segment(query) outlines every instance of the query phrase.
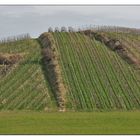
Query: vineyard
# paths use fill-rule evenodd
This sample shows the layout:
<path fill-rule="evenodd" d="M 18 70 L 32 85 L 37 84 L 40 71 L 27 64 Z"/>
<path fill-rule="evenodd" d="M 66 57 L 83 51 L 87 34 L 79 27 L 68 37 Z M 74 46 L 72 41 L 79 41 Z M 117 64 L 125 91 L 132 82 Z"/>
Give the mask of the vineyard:
<path fill-rule="evenodd" d="M 49 87 L 49 83 L 45 80 L 41 57 L 41 53 L 40 46 L 36 40 L 28 38 L 23 38 L 25 39 L 21 39 L 14 41 L 9 41 L 6 43 L 1 42 L 0 49 L 0 53 L 4 55 L 5 54 L 13 55 L 18 54 L 18 55 L 22 54 L 23 58 L 12 66 L 10 70 L 8 71 L 6 75 L 3 75 L 3 73 L 0 73 L 0 110 L 48 110 L 55 109 L 56 104 L 51 93 L 51 89 Z M 0 66 L 7 67 L 4 64 Z"/>
<path fill-rule="evenodd" d="M 134 58 L 136 63 L 131 64 L 119 54 L 119 52 L 110 49 L 105 42 L 93 36 L 88 35 L 83 32 L 74 32 L 73 29 L 69 28 L 69 32 L 65 32 L 65 27 L 61 33 L 57 28 L 54 33 L 50 27 L 49 32 L 44 33 L 37 39 L 31 39 L 28 35 L 22 36 L 18 38 L 14 37 L 12 39 L 5 39 L 0 42 L 0 110 L 25 110 L 58 111 L 95 111 L 130 110 L 140 110 L 140 72 L 139 68 L 140 60 L 140 50 L 139 45 L 140 39 L 140 35 L 136 34 L 130 34 L 121 32 L 103 32 L 108 37 L 118 40 L 125 45 L 125 51 L 129 54 L 129 58 Z M 136 64 L 137 67 L 133 66 Z"/>
<path fill-rule="evenodd" d="M 139 44 L 140 40 L 140 35 L 131 34 L 127 34 L 123 35 L 123 33 L 116 33 L 118 34 L 114 33 L 108 33 L 108 37 L 109 36 L 113 38 L 117 38 L 116 39 L 121 41 L 124 45 L 126 48 L 127 53 L 131 56 L 129 57 L 132 57 L 134 62 L 137 66 L 138 69 L 140 69 L 140 51 L 139 47 L 140 48 Z"/>
<path fill-rule="evenodd" d="M 137 34 L 117 32 L 96 32 L 88 30 L 87 30 L 83 32 L 91 38 L 94 38 L 99 41 L 103 43 L 112 50 L 118 53 L 118 55 L 119 55 L 130 64 L 137 69 L 140 69 L 140 54 L 139 56 L 140 51 L 139 47 L 140 35 Z"/>
<path fill-rule="evenodd" d="M 57 49 L 60 55 L 60 63 L 63 70 L 64 81 L 67 86 L 67 106 L 75 110 L 93 111 L 96 110 L 113 110 L 122 109 L 126 110 L 135 109 L 139 109 L 140 105 L 140 89 L 139 82 L 138 78 L 139 76 L 133 67 L 132 67 L 122 59 L 114 52 L 110 50 L 102 43 L 93 39 L 91 39 L 83 34 L 79 33 L 64 33 L 53 33 L 53 37 L 55 38 L 56 42 Z"/>

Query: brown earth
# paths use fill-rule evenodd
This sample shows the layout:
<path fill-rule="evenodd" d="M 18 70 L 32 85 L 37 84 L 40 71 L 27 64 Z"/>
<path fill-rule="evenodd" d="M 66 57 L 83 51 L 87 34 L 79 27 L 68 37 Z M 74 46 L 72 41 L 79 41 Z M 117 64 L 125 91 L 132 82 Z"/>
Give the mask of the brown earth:
<path fill-rule="evenodd" d="M 17 63 L 21 60 L 23 56 L 20 54 L 12 54 L 0 53 L 0 76 L 3 76 L 7 74 L 11 69 L 13 65 Z"/>
<path fill-rule="evenodd" d="M 51 34 L 52 33 L 46 33 L 42 34 L 39 38 L 39 39 L 43 47 L 42 52 L 43 58 L 44 64 L 45 62 L 46 67 L 49 77 L 52 87 L 55 93 L 56 98 L 58 103 L 59 109 L 59 111 L 65 111 L 66 97 L 65 99 L 66 89 L 62 79 L 61 70 L 58 60 L 59 60 L 59 57 L 57 51 L 56 52 L 55 42 Z"/>

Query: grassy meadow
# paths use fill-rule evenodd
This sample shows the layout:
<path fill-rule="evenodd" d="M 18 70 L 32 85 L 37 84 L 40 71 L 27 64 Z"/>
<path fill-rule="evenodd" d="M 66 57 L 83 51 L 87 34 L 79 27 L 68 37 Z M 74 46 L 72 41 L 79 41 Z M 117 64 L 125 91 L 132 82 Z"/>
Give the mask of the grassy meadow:
<path fill-rule="evenodd" d="M 47 113 L 43 112 L 23 111 L 6 111 L 4 112 L 0 112 L 0 134 L 140 134 L 140 113 L 139 111 L 131 112 L 67 112 L 63 113 L 55 112 Z"/>

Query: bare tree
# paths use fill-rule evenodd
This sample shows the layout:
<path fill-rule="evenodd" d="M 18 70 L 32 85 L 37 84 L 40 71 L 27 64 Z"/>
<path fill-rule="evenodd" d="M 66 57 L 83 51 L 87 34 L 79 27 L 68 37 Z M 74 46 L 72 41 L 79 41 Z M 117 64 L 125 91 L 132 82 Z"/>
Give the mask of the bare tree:
<path fill-rule="evenodd" d="M 30 39 L 30 35 L 27 33 L 28 34 L 23 34 L 15 36 L 13 36 L 1 39 L 0 42 L 0 44 L 5 44 L 13 42 L 22 40 L 26 40 Z"/>

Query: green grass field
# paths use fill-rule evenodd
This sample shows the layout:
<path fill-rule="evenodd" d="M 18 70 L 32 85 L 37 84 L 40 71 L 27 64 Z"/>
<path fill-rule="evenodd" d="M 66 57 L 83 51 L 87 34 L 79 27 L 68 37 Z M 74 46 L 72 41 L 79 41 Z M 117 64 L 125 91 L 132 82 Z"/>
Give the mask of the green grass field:
<path fill-rule="evenodd" d="M 134 111 L 136 112 L 70 112 L 60 113 L 54 112 L 56 113 L 50 112 L 52 113 L 38 112 L 32 112 L 28 111 L 20 112 L 11 111 L 9 112 L 0 112 L 0 134 L 140 134 L 140 112 Z"/>

